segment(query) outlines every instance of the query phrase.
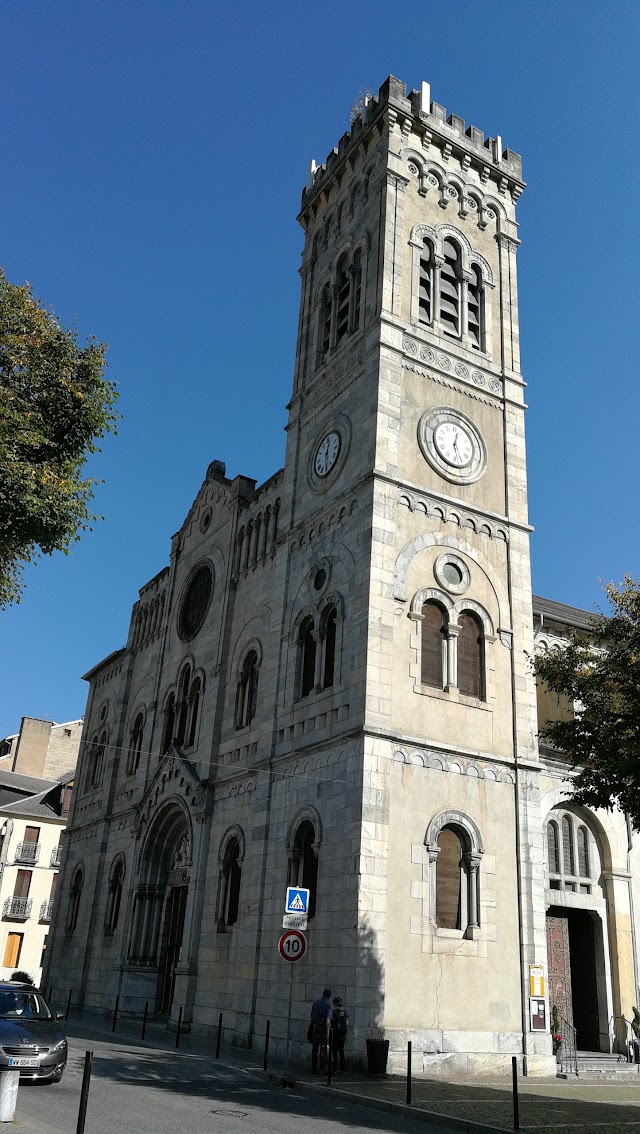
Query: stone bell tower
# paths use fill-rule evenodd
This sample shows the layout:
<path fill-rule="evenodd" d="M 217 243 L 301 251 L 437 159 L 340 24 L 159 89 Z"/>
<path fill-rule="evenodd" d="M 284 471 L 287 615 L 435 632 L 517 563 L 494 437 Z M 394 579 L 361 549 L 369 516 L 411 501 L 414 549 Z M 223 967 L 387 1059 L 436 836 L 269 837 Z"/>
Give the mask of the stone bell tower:
<path fill-rule="evenodd" d="M 362 813 L 357 893 L 359 926 L 375 937 L 384 1006 L 375 1008 L 363 967 L 355 972 L 354 1004 L 372 1006 L 368 1026 L 382 1028 L 398 1051 L 409 1029 L 418 1042 L 424 1067 L 498 1065 L 520 1052 L 530 1073 L 551 1068 L 549 1030 L 531 1031 L 528 965 L 546 962 L 542 853 L 534 686 L 527 659 L 533 646 L 524 423 L 524 384 L 520 370 L 516 259 L 519 244 L 515 211 L 523 186 L 520 156 L 430 100 L 428 84 L 407 94 L 404 84 L 390 77 L 319 168 L 312 163 L 300 216 L 305 232 L 300 323 L 286 467 L 293 479 L 291 522 L 311 521 L 334 500 L 336 509 L 358 488 L 360 514 L 367 518 L 349 549 L 353 558 L 352 626 L 343 637 L 343 666 L 361 675 Z"/>

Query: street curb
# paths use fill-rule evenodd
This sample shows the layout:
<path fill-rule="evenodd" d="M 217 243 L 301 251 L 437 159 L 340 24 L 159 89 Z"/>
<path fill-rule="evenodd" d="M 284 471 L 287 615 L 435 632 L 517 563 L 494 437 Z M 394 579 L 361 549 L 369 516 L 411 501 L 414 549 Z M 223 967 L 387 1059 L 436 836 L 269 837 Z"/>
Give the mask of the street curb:
<path fill-rule="evenodd" d="M 509 1128 L 492 1126 L 431 1111 L 401 1103 L 378 1099 L 341 1088 L 329 1087 L 321 1083 L 311 1083 L 297 1079 L 294 1084 L 302 1090 L 306 1089 L 313 1093 L 337 1099 L 346 1099 L 351 1102 L 368 1108 L 398 1115 L 406 1118 L 410 1117 L 431 1124 L 443 1126 L 467 1134 L 508 1134 Z M 282 1079 L 282 1075 L 275 1073 L 266 1073 L 265 1077 L 271 1082 L 276 1083 Z"/>

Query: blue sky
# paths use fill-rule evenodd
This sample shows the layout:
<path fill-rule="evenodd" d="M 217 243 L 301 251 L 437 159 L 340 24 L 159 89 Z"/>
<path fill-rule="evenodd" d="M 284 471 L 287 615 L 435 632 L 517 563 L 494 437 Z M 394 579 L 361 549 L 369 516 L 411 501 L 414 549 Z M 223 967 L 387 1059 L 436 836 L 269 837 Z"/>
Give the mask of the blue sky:
<path fill-rule="evenodd" d="M 230 476 L 242 473 L 262 481 L 283 462 L 285 412 L 292 379 L 302 234 L 295 220 L 309 158 L 323 159 L 347 127 L 349 111 L 359 90 L 378 87 L 390 72 L 412 87 L 429 80 L 433 99 L 522 154 L 528 188 L 518 204 L 523 245 L 519 257 L 523 373 L 528 384 L 528 453 L 534 589 L 541 594 L 591 609 L 600 599 L 600 580 L 638 572 L 638 312 L 640 114 L 638 83 L 639 3 L 578 0 L 459 0 L 451 5 L 324 0 L 322 6 L 264 2 L 225 7 L 205 0 L 82 0 L 6 0 L 2 7 L 2 92 L 0 261 L 12 282 L 28 281 L 66 323 L 76 318 L 82 336 L 93 334 L 109 342 L 110 377 L 119 382 L 122 427 L 90 464 L 92 474 L 103 478 L 95 508 L 106 517 L 67 557 L 57 554 L 27 572 L 24 602 L 0 616 L 0 737 L 16 730 L 23 714 L 66 720 L 82 714 L 86 695 L 80 674 L 124 642 L 136 590 L 168 561 L 169 537 L 179 527 L 213 457 L 224 459 Z"/>

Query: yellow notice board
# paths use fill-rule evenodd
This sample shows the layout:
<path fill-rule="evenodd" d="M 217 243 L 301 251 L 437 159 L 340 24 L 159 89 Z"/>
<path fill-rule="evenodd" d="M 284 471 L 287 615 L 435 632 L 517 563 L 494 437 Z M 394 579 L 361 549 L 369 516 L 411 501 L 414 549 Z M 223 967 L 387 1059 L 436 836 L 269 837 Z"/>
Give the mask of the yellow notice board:
<path fill-rule="evenodd" d="M 542 964 L 532 964 L 529 966 L 530 982 L 530 997 L 545 997 L 545 966 Z"/>

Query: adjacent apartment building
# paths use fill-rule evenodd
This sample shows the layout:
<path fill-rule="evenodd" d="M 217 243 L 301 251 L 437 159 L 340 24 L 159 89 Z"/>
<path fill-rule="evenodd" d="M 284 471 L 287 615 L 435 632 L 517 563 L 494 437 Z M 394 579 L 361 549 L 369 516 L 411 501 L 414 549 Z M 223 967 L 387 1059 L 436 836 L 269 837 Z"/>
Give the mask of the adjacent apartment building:
<path fill-rule="evenodd" d="M 73 786 L 82 726 L 82 719 L 60 724 L 24 716 L 19 732 L 0 741 L 0 979 L 8 977 L 16 967 L 28 972 L 39 985 L 46 951 L 61 858 L 61 835 L 66 825 Z"/>

